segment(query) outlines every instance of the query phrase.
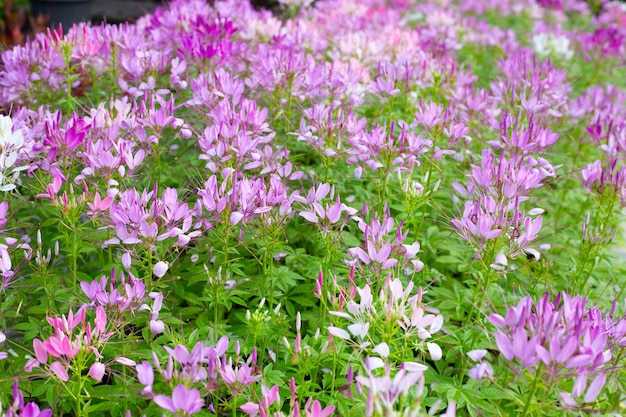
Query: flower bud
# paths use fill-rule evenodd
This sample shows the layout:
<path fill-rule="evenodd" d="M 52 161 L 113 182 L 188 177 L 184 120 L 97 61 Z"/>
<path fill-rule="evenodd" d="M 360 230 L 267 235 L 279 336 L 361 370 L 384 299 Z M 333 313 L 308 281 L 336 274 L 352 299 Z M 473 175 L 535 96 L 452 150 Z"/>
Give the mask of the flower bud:
<path fill-rule="evenodd" d="M 97 381 L 101 381 L 104 375 L 105 371 L 105 365 L 99 362 L 95 362 L 90 368 L 88 373 L 90 377 Z"/>
<path fill-rule="evenodd" d="M 159 278 L 161 278 L 165 275 L 169 268 L 168 264 L 167 263 L 163 261 L 158 261 L 154 266 L 153 270 L 153 274 Z"/>

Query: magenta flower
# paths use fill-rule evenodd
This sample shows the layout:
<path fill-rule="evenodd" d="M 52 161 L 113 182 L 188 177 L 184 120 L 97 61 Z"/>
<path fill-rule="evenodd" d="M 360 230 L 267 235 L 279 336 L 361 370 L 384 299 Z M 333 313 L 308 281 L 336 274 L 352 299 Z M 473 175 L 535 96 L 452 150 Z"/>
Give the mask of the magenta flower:
<path fill-rule="evenodd" d="M 0 230 L 2 230 L 4 226 L 8 221 L 7 215 L 9 209 L 9 205 L 7 201 L 3 201 L 0 205 Z"/>
<path fill-rule="evenodd" d="M 22 410 L 21 417 L 52 417 L 52 410 L 48 409 L 40 410 L 39 406 L 36 403 L 32 402 L 25 405 L 24 409 Z"/>
<path fill-rule="evenodd" d="M 158 395 L 154 397 L 154 401 L 162 408 L 173 413 L 176 416 L 180 416 L 180 417 L 192 415 L 200 411 L 204 403 L 197 389 L 188 389 L 183 385 L 178 385 L 173 391 L 171 398 L 163 395 Z"/>
<path fill-rule="evenodd" d="M 311 400 L 310 398 L 305 407 L 305 413 L 306 417 L 328 417 L 334 413 L 335 407 L 333 406 L 329 406 L 322 409 L 321 403 L 317 400 L 313 401 L 312 405 L 310 404 Z"/>
<path fill-rule="evenodd" d="M 33 402 L 24 404 L 24 398 L 18 387 L 17 379 L 15 379 L 12 390 L 13 400 L 5 411 L 4 409 L 3 412 L 2 417 L 52 417 L 52 409 L 47 409 L 41 410 L 37 404 Z"/>

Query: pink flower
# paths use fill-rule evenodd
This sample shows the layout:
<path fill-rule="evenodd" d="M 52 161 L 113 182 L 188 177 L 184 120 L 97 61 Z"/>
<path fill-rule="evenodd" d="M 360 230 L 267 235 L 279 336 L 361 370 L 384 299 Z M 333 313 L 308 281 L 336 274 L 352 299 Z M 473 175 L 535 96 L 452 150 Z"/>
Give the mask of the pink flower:
<path fill-rule="evenodd" d="M 183 385 L 178 385 L 173 391 L 171 398 L 161 395 L 157 395 L 153 400 L 162 408 L 171 412 L 177 416 L 189 415 L 194 414 L 201 410 L 204 403 L 197 388 L 189 390 Z"/>
<path fill-rule="evenodd" d="M 95 362 L 90 368 L 88 373 L 90 377 L 97 381 L 101 381 L 104 375 L 105 371 L 105 365 L 100 362 Z"/>
<path fill-rule="evenodd" d="M 52 417 L 52 410 L 48 409 L 40 410 L 38 405 L 33 402 L 26 404 L 22 411 L 21 416 L 24 417 Z"/>
<path fill-rule="evenodd" d="M 69 381 L 69 376 L 67 372 L 67 371 L 59 361 L 54 361 L 50 366 L 50 370 L 60 379 L 65 382 Z"/>
<path fill-rule="evenodd" d="M 155 335 L 162 334 L 165 329 L 165 325 L 163 321 L 161 320 L 150 320 L 149 325 L 151 333 Z"/>
<path fill-rule="evenodd" d="M 148 361 L 144 361 L 140 364 L 136 365 L 137 375 L 138 380 L 144 387 L 142 391 L 143 394 L 152 393 L 152 385 L 154 381 L 154 372 L 152 367 Z"/>
<path fill-rule="evenodd" d="M 59 176 L 55 176 L 53 179 L 53 182 L 46 187 L 46 193 L 44 194 L 40 194 L 36 195 L 36 198 L 40 198 L 49 199 L 53 200 L 56 196 L 60 189 L 62 184 L 65 180 Z"/>
<path fill-rule="evenodd" d="M 234 369 L 231 364 L 227 364 L 219 371 L 220 375 L 227 384 L 233 386 L 237 386 L 233 389 L 241 389 L 260 379 L 262 375 L 253 375 L 253 369 L 249 367 L 246 363 L 242 363 Z"/>
<path fill-rule="evenodd" d="M 322 408 L 320 402 L 317 400 L 314 401 L 312 405 L 309 410 L 311 400 L 310 398 L 305 407 L 305 413 L 306 417 L 327 417 L 331 415 L 334 411 L 335 407 L 333 406 L 329 406 L 323 409 Z"/>
<path fill-rule="evenodd" d="M 593 402 L 597 398 L 600 393 L 606 382 L 606 374 L 601 373 L 591 382 L 583 400 L 586 403 Z"/>
<path fill-rule="evenodd" d="M 33 344 L 35 355 L 37 359 L 40 363 L 46 363 L 47 359 L 48 353 L 44 346 L 44 344 L 38 339 L 34 339 Z"/>
<path fill-rule="evenodd" d="M 494 371 L 491 365 L 487 362 L 483 361 L 478 364 L 473 368 L 469 370 L 468 375 L 470 378 L 477 379 L 481 379 L 487 376 L 493 376 Z"/>
<path fill-rule="evenodd" d="M 241 410 L 249 416 L 252 417 L 256 417 L 259 413 L 259 405 L 252 402 L 248 402 L 239 407 Z"/>
<path fill-rule="evenodd" d="M 162 278 L 168 270 L 169 267 L 167 263 L 163 261 L 159 261 L 154 265 L 153 270 L 154 275 L 158 277 L 158 278 Z"/>
<path fill-rule="evenodd" d="M 93 216 L 100 212 L 105 212 L 110 208 L 113 201 L 113 196 L 108 196 L 102 200 L 99 193 L 96 193 L 94 197 L 93 203 L 87 202 L 87 206 L 89 207 L 90 211 L 86 212 L 88 216 Z"/>

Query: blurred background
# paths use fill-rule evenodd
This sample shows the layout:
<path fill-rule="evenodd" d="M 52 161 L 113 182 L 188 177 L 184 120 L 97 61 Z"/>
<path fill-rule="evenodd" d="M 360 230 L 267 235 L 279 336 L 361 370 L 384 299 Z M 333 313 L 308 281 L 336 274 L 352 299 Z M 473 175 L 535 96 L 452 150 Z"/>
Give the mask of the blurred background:
<path fill-rule="evenodd" d="M 0 0 L 0 51 L 13 45 L 23 43 L 28 35 L 36 32 L 45 31 L 47 27 L 56 28 L 61 24 L 66 32 L 73 22 L 90 21 L 95 24 L 106 22 L 115 24 L 128 21 L 132 22 L 145 14 L 153 11 L 168 0 Z M 268 9 L 280 13 L 280 3 L 276 0 L 250 0 L 254 7 Z M 593 10 L 597 12 L 605 0 L 587 0 Z M 210 3 L 215 0 L 206 0 Z"/>

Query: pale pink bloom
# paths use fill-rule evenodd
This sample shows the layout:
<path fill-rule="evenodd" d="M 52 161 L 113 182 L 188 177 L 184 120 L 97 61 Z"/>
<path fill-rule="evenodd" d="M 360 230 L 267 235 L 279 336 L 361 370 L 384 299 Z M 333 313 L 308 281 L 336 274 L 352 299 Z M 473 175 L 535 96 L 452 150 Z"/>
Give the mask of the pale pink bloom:
<path fill-rule="evenodd" d="M 69 376 L 66 369 L 64 367 L 59 361 L 54 361 L 50 366 L 50 370 L 60 379 L 65 382 L 69 381 Z"/>
<path fill-rule="evenodd" d="M 136 362 L 128 358 L 124 357 L 118 357 L 115 361 L 121 364 L 128 366 L 135 366 L 136 364 Z"/>
<path fill-rule="evenodd" d="M 132 259 L 130 253 L 127 252 L 122 255 L 122 264 L 126 270 L 129 270 L 131 266 L 131 263 Z"/>
<path fill-rule="evenodd" d="M 481 361 L 483 357 L 487 354 L 487 350 L 483 349 L 477 349 L 479 350 L 474 350 L 467 352 L 467 356 L 471 358 L 473 361 L 477 362 Z"/>
<path fill-rule="evenodd" d="M 100 362 L 95 362 L 90 368 L 88 373 L 90 377 L 98 381 L 101 381 L 104 375 L 105 371 L 105 365 Z"/>
<path fill-rule="evenodd" d="M 604 386 L 606 382 L 606 374 L 600 373 L 591 383 L 588 388 L 583 400 L 585 403 L 589 403 L 595 401 Z"/>
<path fill-rule="evenodd" d="M 154 401 L 162 408 L 176 415 L 182 415 L 178 412 L 183 412 L 183 415 L 189 415 L 194 414 L 201 410 L 204 402 L 200 395 L 199 391 L 195 389 L 188 390 L 184 385 L 178 385 L 173 391 L 171 398 L 163 395 L 158 395 L 154 397 Z"/>
<path fill-rule="evenodd" d="M 156 277 L 161 278 L 165 275 L 169 268 L 168 264 L 167 263 L 163 261 L 159 261 L 154 265 L 153 269 L 153 273 Z"/>
<path fill-rule="evenodd" d="M 136 365 L 137 375 L 138 380 L 144 387 L 142 391 L 143 394 L 152 393 L 152 387 L 154 380 L 154 372 L 152 367 L 148 361 L 144 361 L 140 364 Z"/>

